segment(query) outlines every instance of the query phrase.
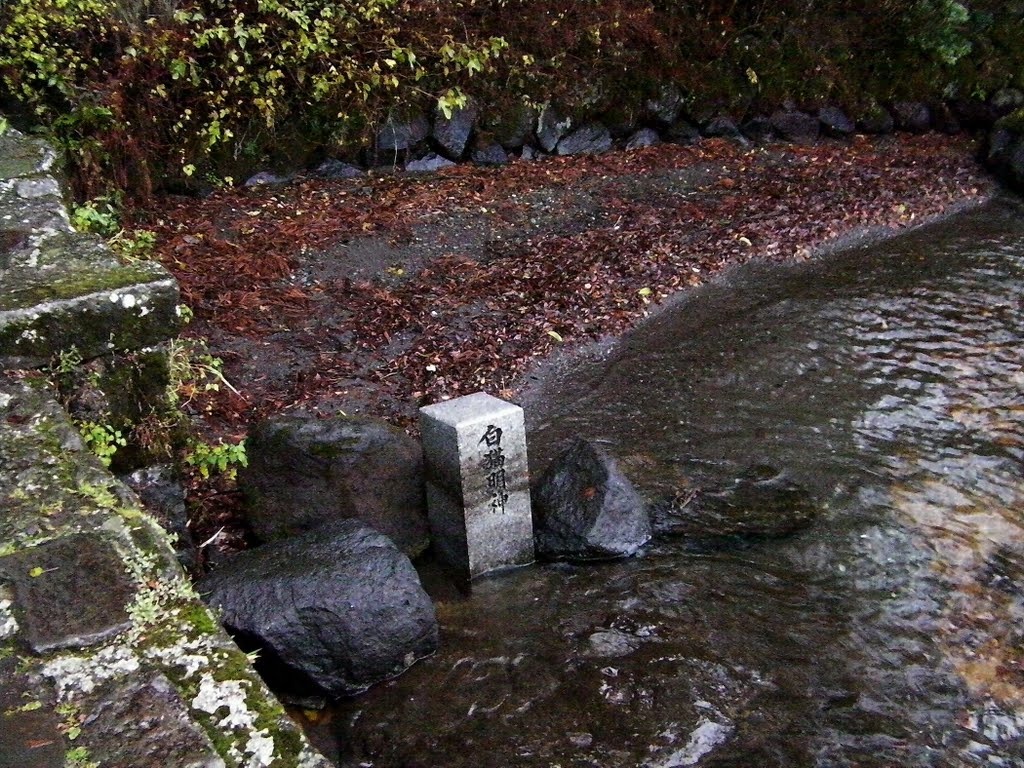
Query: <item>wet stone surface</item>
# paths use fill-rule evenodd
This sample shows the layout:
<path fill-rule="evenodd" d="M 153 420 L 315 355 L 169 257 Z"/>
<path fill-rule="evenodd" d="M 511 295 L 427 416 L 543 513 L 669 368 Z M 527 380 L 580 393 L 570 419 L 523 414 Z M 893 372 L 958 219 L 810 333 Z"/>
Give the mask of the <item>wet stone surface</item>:
<path fill-rule="evenodd" d="M 751 529 L 750 503 L 763 496 L 757 525 L 771 524 L 806 489 L 818 514 L 813 524 L 781 537 L 751 536 L 727 546 L 693 547 L 686 536 L 658 537 L 637 557 L 603 565 L 540 565 L 478 584 L 469 598 L 436 592 L 443 640 L 437 653 L 402 678 L 341 706 L 321 729 L 345 767 L 393 768 L 402 765 L 675 768 L 686 765 L 773 768 L 971 768 L 1021 768 L 1024 715 L 1021 632 L 1024 621 L 1024 428 L 1020 413 L 1024 228 L 1020 205 L 992 206 L 906 236 L 786 269 L 751 266 L 701 290 L 629 336 L 552 367 L 523 402 L 531 426 L 530 459 L 542 469 L 572 436 L 583 434 L 610 447 L 641 494 L 652 500 L 695 489 L 719 502 L 718 523 Z M 766 464 L 786 472 L 743 471 Z"/>
<path fill-rule="evenodd" d="M 0 659 L 0 768 L 64 768 L 65 740 L 59 728 L 59 720 L 52 709 L 53 691 L 40 691 L 37 684 L 18 670 L 19 660 L 14 657 Z"/>
<path fill-rule="evenodd" d="M 655 532 L 659 535 L 684 536 L 696 538 L 708 538 L 728 536 L 780 536 L 793 533 L 812 524 L 818 512 L 809 492 L 782 472 L 768 465 L 760 465 L 745 469 L 735 480 L 723 486 L 692 489 L 652 505 L 652 516 Z"/>
<path fill-rule="evenodd" d="M 520 407 L 481 392 L 425 407 L 419 411 L 426 468 L 428 510 L 434 546 L 441 560 L 464 579 L 471 579 L 500 568 L 529 564 L 535 557 L 524 415 Z"/>
<path fill-rule="evenodd" d="M 97 692 L 86 705 L 88 709 L 88 725 L 80 744 L 87 747 L 91 756 L 106 768 L 167 768 L 171 766 L 186 768 L 223 768 L 225 762 L 216 752 L 208 737 L 189 716 L 188 709 L 175 689 L 165 676 L 159 674 L 152 677 L 119 681 L 110 684 Z"/>
<path fill-rule="evenodd" d="M 0 369 L 0 768 L 162 767 L 191 768 L 326 768 L 326 760 L 312 751 L 241 653 L 199 601 L 175 560 L 166 532 L 139 508 L 139 500 L 85 449 L 80 435 L 43 374 Z M 97 240 L 70 232 L 55 176 L 47 176 L 56 155 L 49 149 L 12 131 L 0 138 L 0 173 L 21 178 L 0 180 L 0 368 L 46 363 L 74 343 L 82 356 L 106 354 L 118 346 L 161 341 L 177 329 L 175 281 L 157 265 L 120 265 Z M 109 282 L 110 274 L 139 278 Z"/>
<path fill-rule="evenodd" d="M 33 652 L 43 653 L 58 649 L 83 647 L 101 642 L 126 629 L 130 622 L 125 607 L 135 595 L 135 588 L 126 574 L 124 563 L 108 537 L 93 533 L 65 537 L 0 559 L 0 575 L 15 584 L 15 598 L 26 642 Z"/>
<path fill-rule="evenodd" d="M 56 152 L 44 141 L 23 136 L 19 132 L 10 130 L 0 137 L 0 178 L 7 179 L 49 172 L 53 168 L 57 158 Z"/>

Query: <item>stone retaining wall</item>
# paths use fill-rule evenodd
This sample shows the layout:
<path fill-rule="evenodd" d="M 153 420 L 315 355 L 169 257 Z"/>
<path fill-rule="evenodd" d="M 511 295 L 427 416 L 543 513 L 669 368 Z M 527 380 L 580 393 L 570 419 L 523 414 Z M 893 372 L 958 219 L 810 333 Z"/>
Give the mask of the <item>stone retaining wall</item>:
<path fill-rule="evenodd" d="M 313 749 L 198 597 L 178 564 L 168 535 L 141 507 L 137 498 L 89 452 L 45 376 L 32 369 L 47 364 L 72 348 L 83 359 L 149 350 L 177 333 L 178 285 L 160 265 L 149 263 L 122 264 L 100 240 L 71 229 L 53 150 L 44 142 L 11 131 L 0 137 L 0 767 L 32 768 L 36 766 L 167 768 L 234 766 L 326 768 L 331 764 Z"/>

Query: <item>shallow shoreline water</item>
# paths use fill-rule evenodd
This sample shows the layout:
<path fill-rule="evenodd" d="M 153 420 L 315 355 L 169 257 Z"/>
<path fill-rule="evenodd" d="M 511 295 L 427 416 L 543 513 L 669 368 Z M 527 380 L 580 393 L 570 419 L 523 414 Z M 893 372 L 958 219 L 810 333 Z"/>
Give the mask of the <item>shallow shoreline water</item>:
<path fill-rule="evenodd" d="M 635 559 L 599 566 L 541 565 L 481 582 L 471 598 L 441 595 L 442 649 L 403 677 L 341 706 L 318 732 L 333 734 L 342 766 L 450 765 L 675 766 L 1020 766 L 1024 734 L 1024 672 L 1019 629 L 1024 619 L 1024 428 L 1019 349 L 1024 336 L 1019 310 L 1024 294 L 1024 224 L 1019 203 L 997 203 L 886 241 L 794 266 L 749 265 L 706 287 L 591 358 L 546 380 L 534 410 L 532 440 L 540 458 L 577 433 L 605 443 L 648 498 L 733 477 L 748 464 L 773 463 L 812 490 L 821 508 L 817 524 L 783 539 L 739 539 L 711 544 L 675 539 L 660 540 Z"/>

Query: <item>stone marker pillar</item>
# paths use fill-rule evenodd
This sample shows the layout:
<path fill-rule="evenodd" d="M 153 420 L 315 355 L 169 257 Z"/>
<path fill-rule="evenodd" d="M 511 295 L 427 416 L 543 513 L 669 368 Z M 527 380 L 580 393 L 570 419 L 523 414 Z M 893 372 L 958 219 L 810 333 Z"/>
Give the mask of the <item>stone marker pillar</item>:
<path fill-rule="evenodd" d="M 524 417 L 520 407 L 483 393 L 477 393 L 419 409 L 427 482 L 428 515 L 435 549 L 442 560 L 464 578 L 471 579 L 498 568 L 527 564 L 535 560 Z"/>

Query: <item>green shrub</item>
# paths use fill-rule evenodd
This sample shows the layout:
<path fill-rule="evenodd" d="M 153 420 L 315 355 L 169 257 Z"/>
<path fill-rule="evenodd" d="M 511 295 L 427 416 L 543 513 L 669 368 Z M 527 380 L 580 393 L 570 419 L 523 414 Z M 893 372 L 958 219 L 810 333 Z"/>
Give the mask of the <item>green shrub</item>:
<path fill-rule="evenodd" d="M 11 0 L 0 8 L 0 72 L 7 91 L 39 120 L 51 123 L 79 179 L 81 196 L 102 193 L 105 179 L 144 198 L 155 181 L 217 173 L 243 158 L 257 159 L 283 128 L 293 131 L 318 126 L 321 141 L 341 138 L 369 123 L 365 115 L 381 113 L 389 105 L 442 99 L 446 105 L 458 100 L 468 78 L 488 72 L 506 44 L 500 37 L 477 38 L 458 28 L 421 31 L 407 25 L 405 4 L 391 0 L 193 0 L 146 15 L 147 6 L 124 7 L 110 0 Z"/>
<path fill-rule="evenodd" d="M 481 104 L 555 100 L 572 112 L 592 115 L 639 105 L 669 82 L 680 87 L 696 111 L 742 113 L 766 110 L 789 98 L 810 106 L 830 101 L 851 106 L 900 98 L 933 99 L 951 95 L 985 96 L 1006 85 L 1024 86 L 1024 2 L 999 0 L 785 0 L 739 3 L 663 0 L 3 0 L 0 9 L 0 104 L 16 101 L 31 118 L 47 125 L 67 153 L 79 200 L 109 193 L 111 187 L 145 198 L 155 185 L 240 176 L 274 151 L 303 152 L 303 147 L 355 145 L 391 110 L 454 108 L 471 92 Z"/>

